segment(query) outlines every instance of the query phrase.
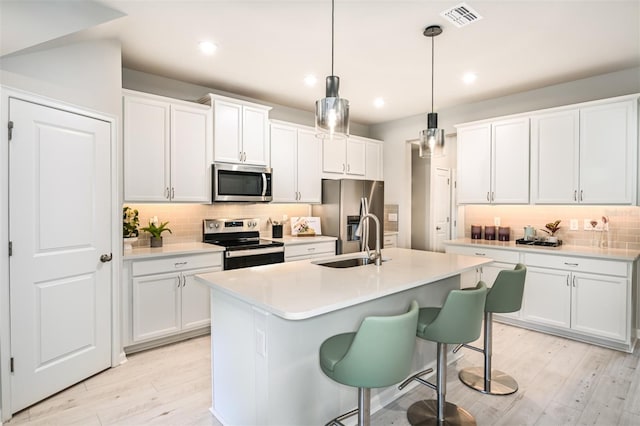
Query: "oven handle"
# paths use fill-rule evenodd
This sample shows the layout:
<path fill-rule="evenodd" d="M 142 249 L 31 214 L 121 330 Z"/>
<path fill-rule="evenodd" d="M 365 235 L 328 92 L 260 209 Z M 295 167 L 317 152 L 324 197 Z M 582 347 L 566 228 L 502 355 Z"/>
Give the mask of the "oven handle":
<path fill-rule="evenodd" d="M 279 247 L 241 250 L 225 251 L 225 258 L 244 257 L 257 255 L 284 252 L 284 246 L 277 246 Z"/>
<path fill-rule="evenodd" d="M 266 173 L 262 173 L 262 177 L 263 187 L 262 194 L 260 194 L 264 197 L 266 195 L 267 187 L 267 182 Z"/>

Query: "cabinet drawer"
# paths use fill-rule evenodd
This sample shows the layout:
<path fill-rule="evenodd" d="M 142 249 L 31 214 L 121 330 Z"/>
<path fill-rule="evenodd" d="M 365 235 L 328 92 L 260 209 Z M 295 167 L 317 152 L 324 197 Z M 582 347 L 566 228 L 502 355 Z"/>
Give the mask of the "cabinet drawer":
<path fill-rule="evenodd" d="M 179 256 L 171 256 L 147 260 L 135 261 L 132 262 L 132 275 L 136 276 L 161 273 L 176 271 L 199 268 L 205 268 L 221 266 L 222 262 L 221 253 L 208 253 L 204 254 Z"/>
<path fill-rule="evenodd" d="M 311 255 L 324 253 L 331 254 L 335 254 L 335 241 L 328 241 L 330 242 L 313 243 L 305 244 L 285 245 L 285 257 L 289 257 L 307 255 Z"/>
<path fill-rule="evenodd" d="M 536 266 L 546 268 L 560 269 L 581 272 L 621 276 L 627 276 L 628 272 L 628 266 L 627 262 L 587 258 L 568 256 L 561 256 L 532 253 L 525 253 L 525 264 L 528 266 Z"/>
<path fill-rule="evenodd" d="M 478 256 L 490 258 L 496 261 L 515 264 L 519 262 L 519 252 L 507 250 L 502 250 L 480 247 L 446 246 L 446 252 L 448 253 L 474 256 Z"/>

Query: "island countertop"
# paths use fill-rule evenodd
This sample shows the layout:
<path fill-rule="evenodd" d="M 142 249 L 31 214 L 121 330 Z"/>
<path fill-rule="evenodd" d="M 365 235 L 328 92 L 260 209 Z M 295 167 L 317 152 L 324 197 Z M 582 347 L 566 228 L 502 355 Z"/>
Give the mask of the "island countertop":
<path fill-rule="evenodd" d="M 315 263 L 328 260 L 314 261 L 310 260 L 284 263 L 202 274 L 196 276 L 199 281 L 213 288 L 287 320 L 301 320 L 306 319 L 444 279 L 492 262 L 491 259 L 397 248 L 382 250 L 383 259 L 388 259 L 379 267 L 370 265 L 348 268 L 329 268 Z M 354 253 L 337 256 L 331 259 L 349 258 L 364 255 Z"/>

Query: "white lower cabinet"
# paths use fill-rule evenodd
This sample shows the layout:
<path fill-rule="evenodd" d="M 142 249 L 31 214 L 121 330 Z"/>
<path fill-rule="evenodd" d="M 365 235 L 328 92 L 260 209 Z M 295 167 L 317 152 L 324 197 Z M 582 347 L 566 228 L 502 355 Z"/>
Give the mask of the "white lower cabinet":
<path fill-rule="evenodd" d="M 384 235 L 383 244 L 383 248 L 393 248 L 397 247 L 398 243 L 397 242 L 397 235 L 398 234 L 395 233 L 391 234 L 386 234 Z"/>
<path fill-rule="evenodd" d="M 326 241 L 324 242 L 312 242 L 301 244 L 285 244 L 285 262 L 332 256 L 335 255 L 336 241 Z"/>
<path fill-rule="evenodd" d="M 461 287 L 472 287 L 481 279 L 491 287 L 501 269 L 511 269 L 519 262 L 526 265 L 527 269 L 522 308 L 520 312 L 509 314 L 497 314 L 496 318 L 508 323 L 630 352 L 636 340 L 633 309 L 636 281 L 633 274 L 635 260 L 613 260 L 556 254 L 533 253 L 511 248 L 500 249 L 488 248 L 473 244 L 467 246 L 447 245 L 447 253 L 487 257 L 497 261 L 462 275 Z"/>
<path fill-rule="evenodd" d="M 130 276 L 129 302 L 125 318 L 129 318 L 124 346 L 135 345 L 184 333 L 209 326 L 211 317 L 210 311 L 209 288 L 195 280 L 196 274 L 218 271 L 222 269 L 222 257 L 220 253 L 172 256 L 160 258 L 131 261 L 125 268 Z"/>

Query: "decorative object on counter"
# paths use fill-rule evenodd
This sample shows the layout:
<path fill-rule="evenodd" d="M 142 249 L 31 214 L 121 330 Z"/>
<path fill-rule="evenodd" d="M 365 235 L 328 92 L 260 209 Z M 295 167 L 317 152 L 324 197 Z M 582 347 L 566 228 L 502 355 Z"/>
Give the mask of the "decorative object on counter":
<path fill-rule="evenodd" d="M 600 247 L 603 248 L 607 248 L 608 246 L 609 224 L 609 220 L 608 216 L 602 216 L 602 230 L 600 242 Z"/>
<path fill-rule="evenodd" d="M 481 239 L 482 237 L 482 227 L 479 225 L 471 225 L 471 239 Z"/>
<path fill-rule="evenodd" d="M 271 220 L 273 219 L 269 218 L 268 221 L 272 226 L 272 237 L 275 238 L 283 238 L 283 223 L 276 220 Z"/>
<path fill-rule="evenodd" d="M 598 240 L 595 233 L 598 223 L 596 220 L 591 220 L 590 223 L 592 227 L 591 232 L 592 230 L 592 233 L 591 246 L 595 247 L 599 245 Z"/>
<path fill-rule="evenodd" d="M 163 241 L 161 234 L 166 231 L 173 233 L 170 229 L 166 227 L 169 222 L 165 222 L 158 224 L 159 222 L 157 216 L 153 216 L 153 217 L 149 219 L 149 226 L 140 229 L 151 234 L 150 243 L 150 247 L 162 247 Z"/>
<path fill-rule="evenodd" d="M 510 227 L 502 227 L 502 226 L 498 228 L 498 240 L 501 241 L 510 241 Z"/>
<path fill-rule="evenodd" d="M 291 217 L 291 232 L 293 236 L 297 236 L 301 237 L 310 236 L 321 235 L 321 228 L 320 221 L 319 217 Z"/>
<path fill-rule="evenodd" d="M 334 0 L 331 1 L 332 6 L 331 11 L 332 15 L 331 26 L 331 75 L 326 78 L 326 94 L 325 98 L 316 101 L 316 111 L 315 120 L 316 136 L 321 138 L 336 139 L 346 139 L 349 135 L 349 100 L 339 97 L 339 77 L 334 75 L 334 8 L 335 10 Z"/>
<path fill-rule="evenodd" d="M 433 111 L 434 99 L 434 38 L 442 33 L 442 28 L 438 25 L 432 25 L 425 28 L 422 35 L 431 38 L 431 112 L 427 114 L 427 129 L 420 131 L 419 154 L 420 158 L 431 158 L 443 155 L 443 149 L 445 141 L 444 133 L 444 129 L 438 129 L 438 115 Z"/>
<path fill-rule="evenodd" d="M 524 227 L 524 240 L 531 241 L 535 240 L 536 232 L 535 228 L 530 225 L 528 225 Z"/>
<path fill-rule="evenodd" d="M 550 237 L 547 237 L 547 241 L 552 242 L 558 242 L 558 238 L 554 235 L 560 228 L 559 224 L 561 223 L 561 220 L 556 220 L 555 222 L 551 222 L 546 224 L 545 226 L 546 230 L 541 228 L 542 231 L 547 233 Z"/>
<path fill-rule="evenodd" d="M 562 245 L 562 240 L 557 240 L 553 242 L 547 240 L 539 239 L 528 240 L 524 238 L 520 238 L 522 239 L 516 239 L 516 244 L 529 245 L 535 246 L 556 247 Z"/>
<path fill-rule="evenodd" d="M 496 238 L 496 226 L 485 226 L 484 229 L 484 239 L 487 240 L 495 240 Z"/>
<path fill-rule="evenodd" d="M 139 229 L 138 231 L 139 221 L 139 213 L 137 209 L 133 209 L 127 206 L 123 207 L 123 228 L 124 250 L 132 250 L 132 244 L 138 241 Z"/>

